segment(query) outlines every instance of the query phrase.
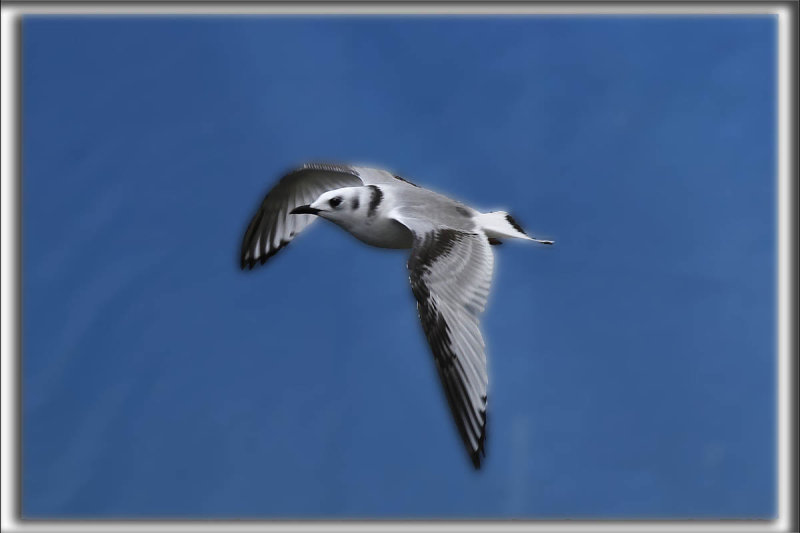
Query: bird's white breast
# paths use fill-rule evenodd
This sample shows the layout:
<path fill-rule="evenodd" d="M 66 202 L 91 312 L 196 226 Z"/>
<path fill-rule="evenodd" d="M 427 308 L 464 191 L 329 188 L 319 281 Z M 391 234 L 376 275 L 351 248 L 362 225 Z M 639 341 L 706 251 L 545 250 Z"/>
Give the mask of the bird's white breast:
<path fill-rule="evenodd" d="M 372 246 L 383 248 L 402 249 L 407 249 L 412 247 L 413 241 L 413 236 L 409 229 L 397 221 L 378 214 L 371 218 L 354 221 L 346 226 L 342 223 L 342 227 L 352 234 L 361 241 Z"/>

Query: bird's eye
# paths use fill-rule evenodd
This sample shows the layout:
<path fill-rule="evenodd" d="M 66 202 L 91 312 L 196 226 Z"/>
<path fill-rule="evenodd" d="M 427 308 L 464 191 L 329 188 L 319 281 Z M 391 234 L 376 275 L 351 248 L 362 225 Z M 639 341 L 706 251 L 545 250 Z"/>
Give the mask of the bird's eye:
<path fill-rule="evenodd" d="M 330 206 L 334 208 L 338 207 L 341 203 L 342 202 L 342 198 L 337 196 L 337 197 L 332 198 L 329 202 Z"/>

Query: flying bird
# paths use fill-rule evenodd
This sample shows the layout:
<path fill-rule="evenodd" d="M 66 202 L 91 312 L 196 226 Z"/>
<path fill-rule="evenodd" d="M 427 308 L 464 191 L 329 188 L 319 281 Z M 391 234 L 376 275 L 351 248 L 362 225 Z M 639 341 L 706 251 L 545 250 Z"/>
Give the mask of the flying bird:
<path fill-rule="evenodd" d="M 459 202 L 414 184 L 385 170 L 336 164 L 307 164 L 283 176 L 267 194 L 244 234 L 241 252 L 241 269 L 264 263 L 288 244 L 317 218 L 328 219 L 367 244 L 378 247 L 411 250 L 407 264 L 412 291 L 417 303 L 418 312 L 452 416 L 474 467 L 478 469 L 485 451 L 488 374 L 485 347 L 479 323 L 489 293 L 493 267 L 493 253 L 489 246 L 510 238 L 550 244 L 554 241 L 532 238 L 508 213 L 501 211 L 483 213 Z"/>

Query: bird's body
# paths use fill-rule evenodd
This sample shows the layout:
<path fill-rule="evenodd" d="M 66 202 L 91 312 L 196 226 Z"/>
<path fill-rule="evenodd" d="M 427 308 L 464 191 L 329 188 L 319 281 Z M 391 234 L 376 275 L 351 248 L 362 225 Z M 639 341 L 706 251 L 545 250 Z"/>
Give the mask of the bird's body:
<path fill-rule="evenodd" d="M 499 244 L 499 239 L 514 238 L 552 244 L 528 236 L 506 212 L 484 213 L 435 192 L 420 187 L 383 170 L 339 165 L 311 164 L 287 174 L 267 195 L 245 233 L 241 257 L 242 268 L 255 266 L 257 262 L 263 263 L 285 246 L 317 216 L 330 220 L 367 244 L 381 248 L 412 249 L 408 264 L 410 282 L 425 333 L 432 350 L 437 369 L 459 432 L 477 469 L 484 450 L 488 378 L 484 343 L 479 326 L 479 319 L 487 301 L 493 268 L 493 255 L 489 244 Z"/>

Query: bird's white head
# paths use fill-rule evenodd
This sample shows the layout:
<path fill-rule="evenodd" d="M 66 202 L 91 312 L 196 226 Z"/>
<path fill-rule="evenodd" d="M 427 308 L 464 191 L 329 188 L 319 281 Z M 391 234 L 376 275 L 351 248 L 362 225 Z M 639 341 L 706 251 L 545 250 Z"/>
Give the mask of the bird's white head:
<path fill-rule="evenodd" d="M 369 203 L 369 190 L 364 187 L 346 187 L 325 192 L 309 205 L 300 206 L 292 210 L 292 214 L 313 214 L 329 220 L 345 227 L 349 226 L 364 217 Z"/>

